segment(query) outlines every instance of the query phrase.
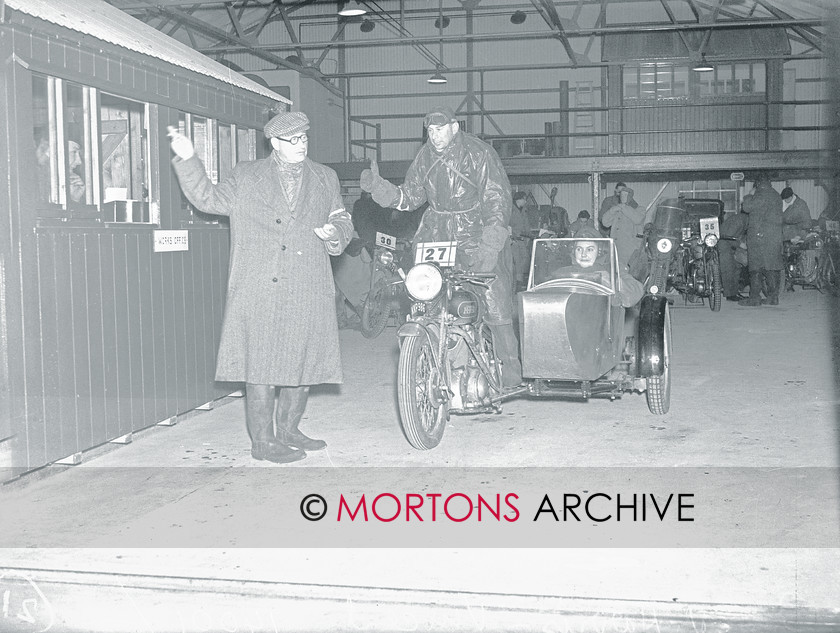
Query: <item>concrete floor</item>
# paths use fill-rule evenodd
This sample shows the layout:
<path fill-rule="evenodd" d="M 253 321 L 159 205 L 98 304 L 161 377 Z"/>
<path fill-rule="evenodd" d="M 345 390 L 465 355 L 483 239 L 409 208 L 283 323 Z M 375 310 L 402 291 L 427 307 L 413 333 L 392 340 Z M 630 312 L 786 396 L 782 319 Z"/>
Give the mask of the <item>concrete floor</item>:
<path fill-rule="evenodd" d="M 840 630 L 840 515 L 837 372 L 832 353 L 838 350 L 834 301 L 812 290 L 783 295 L 780 307 L 741 308 L 727 301 L 719 314 L 702 307 L 675 304 L 672 405 L 667 416 L 650 415 L 643 395 L 626 395 L 618 401 L 517 400 L 505 403 L 502 414 L 452 418 L 439 448 L 416 452 L 402 437 L 396 411 L 395 376 L 398 350 L 393 326 L 372 341 L 351 330 L 341 332 L 345 384 L 313 389 L 302 430 L 328 441 L 328 448 L 286 467 L 251 460 L 241 398 L 224 398 L 210 411 L 190 412 L 173 427 L 157 427 L 135 434 L 132 444 L 91 450 L 78 467 L 53 466 L 3 487 L 0 523 L 0 591 L 11 577 L 49 585 L 63 607 L 51 630 L 115 630 L 249 630 L 206 625 L 196 619 L 174 626 L 159 598 L 146 623 L 129 626 L 118 615 L 107 620 L 82 590 L 67 594 L 66 587 L 88 588 L 100 582 L 82 575 L 76 584 L 50 574 L 107 573 L 125 587 L 143 578 L 173 577 L 280 587 L 296 619 L 251 624 L 251 630 L 340 630 L 354 628 L 401 630 L 399 613 L 412 612 L 410 630 L 658 630 L 660 622 L 648 611 L 659 612 L 671 630 L 701 630 L 685 612 L 714 614 L 701 622 L 710 630 L 773 630 L 773 622 L 802 630 Z M 474 505 L 477 495 L 518 493 L 519 522 L 429 521 L 429 503 L 421 508 L 427 521 L 348 523 L 303 521 L 299 501 L 317 491 L 334 507 L 341 494 L 358 501 L 360 494 L 465 493 Z M 580 494 L 692 494 L 691 524 L 677 521 L 571 521 L 531 520 L 546 493 L 559 509 L 565 492 Z M 190 610 L 215 595 L 252 595 L 251 601 L 232 602 L 227 612 L 239 623 L 264 590 L 226 586 L 191 595 Z M 395 591 L 413 592 L 408 603 L 384 594 L 359 599 L 370 607 L 348 614 L 346 604 L 358 604 L 346 591 Z M 322 587 L 346 606 L 335 610 L 318 596 L 294 593 Z M 616 507 L 599 505 L 601 516 Z"/>

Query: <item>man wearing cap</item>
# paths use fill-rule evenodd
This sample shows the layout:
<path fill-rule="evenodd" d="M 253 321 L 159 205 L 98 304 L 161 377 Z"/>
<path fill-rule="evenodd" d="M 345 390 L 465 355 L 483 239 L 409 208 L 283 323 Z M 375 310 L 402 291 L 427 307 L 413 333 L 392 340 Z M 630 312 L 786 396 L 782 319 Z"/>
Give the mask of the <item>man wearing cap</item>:
<path fill-rule="evenodd" d="M 644 229 L 645 209 L 641 209 L 633 199 L 633 190 L 625 185 L 620 184 L 615 188 L 620 201 L 608 209 L 600 219 L 603 225 L 610 229 L 609 236 L 615 240 L 620 265 L 624 268 L 628 264 L 633 253 L 642 246 L 642 240 L 641 235 Z"/>
<path fill-rule="evenodd" d="M 457 241 L 456 266 L 469 271 L 491 273 L 497 275 L 485 293 L 487 312 L 485 320 L 493 332 L 499 358 L 502 362 L 504 387 L 513 387 L 521 383 L 521 366 L 518 356 L 518 345 L 513 326 L 512 260 L 510 242 L 510 215 L 512 203 L 510 184 L 497 153 L 490 145 L 461 130 L 452 110 L 446 106 L 431 109 L 424 119 L 429 139 L 419 150 L 401 186 L 396 186 L 379 176 L 376 162 L 371 159 L 371 168 L 362 173 L 360 184 L 362 189 L 370 192 L 378 204 L 404 211 L 412 211 L 428 200 L 429 207 L 423 216 L 414 241 Z"/>
<path fill-rule="evenodd" d="M 783 204 L 783 240 L 786 241 L 797 237 L 804 238 L 811 226 L 812 222 L 811 212 L 806 202 L 797 196 L 793 191 L 791 187 L 786 187 L 781 191 L 781 196 Z"/>
<path fill-rule="evenodd" d="M 246 383 L 246 423 L 252 444 L 251 452 L 253 459 L 283 463 L 301 460 L 308 450 L 324 449 L 326 442 L 306 437 L 298 427 L 305 409 L 310 385 L 342 382 L 334 285 L 329 256 L 340 254 L 351 239 L 353 228 L 350 215 L 344 208 L 336 172 L 307 158 L 309 120 L 303 112 L 286 112 L 273 117 L 263 129 L 274 151 L 265 159 L 237 163 L 230 176 L 215 186 L 209 179 L 188 138 L 169 126 L 174 168 L 185 196 L 202 212 L 229 216 L 231 248 L 227 296 L 216 368 L 216 381 Z"/>
<path fill-rule="evenodd" d="M 743 198 L 741 210 L 749 215 L 747 233 L 748 264 L 750 284 L 749 298 L 739 301 L 738 306 L 759 306 L 763 304 L 778 305 L 783 265 L 782 216 L 782 200 L 766 176 L 760 175 L 755 179 L 754 190 Z M 762 288 L 768 297 L 763 302 L 761 296 Z"/>

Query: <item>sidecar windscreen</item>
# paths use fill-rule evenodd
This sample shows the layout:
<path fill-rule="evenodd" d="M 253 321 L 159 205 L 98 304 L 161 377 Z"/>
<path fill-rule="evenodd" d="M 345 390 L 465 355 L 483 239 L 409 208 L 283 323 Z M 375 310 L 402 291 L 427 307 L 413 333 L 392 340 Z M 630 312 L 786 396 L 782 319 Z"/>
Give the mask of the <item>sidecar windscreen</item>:
<path fill-rule="evenodd" d="M 555 239 L 538 239 L 534 241 L 532 256 L 532 268 L 528 288 L 546 285 L 568 288 L 570 292 L 584 291 L 588 288 L 603 294 L 612 294 L 616 287 L 615 278 L 617 266 L 617 256 L 613 240 L 606 238 L 557 238 Z"/>

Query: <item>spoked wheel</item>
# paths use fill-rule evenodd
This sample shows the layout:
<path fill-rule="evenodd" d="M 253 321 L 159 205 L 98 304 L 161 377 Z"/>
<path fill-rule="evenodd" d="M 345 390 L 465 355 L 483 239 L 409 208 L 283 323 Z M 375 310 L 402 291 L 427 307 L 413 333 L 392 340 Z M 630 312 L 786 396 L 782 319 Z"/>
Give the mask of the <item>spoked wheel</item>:
<path fill-rule="evenodd" d="M 391 313 L 391 306 L 389 300 L 387 286 L 380 281 L 369 294 L 365 300 L 361 316 L 361 331 L 364 337 L 369 338 L 376 338 L 385 328 Z"/>
<path fill-rule="evenodd" d="M 400 353 L 398 371 L 398 395 L 401 425 L 408 441 L 415 449 L 428 450 L 438 445 L 442 437 L 448 417 L 448 403 L 444 394 L 439 386 L 439 374 L 433 358 L 433 351 L 428 339 L 424 336 L 412 336 L 403 339 Z"/>
<path fill-rule="evenodd" d="M 670 362 L 672 347 L 670 313 L 669 307 L 666 305 L 663 325 L 664 329 L 663 338 L 663 371 L 662 375 L 651 376 L 647 378 L 646 398 L 649 409 L 653 414 L 664 414 L 668 412 L 670 405 L 671 378 L 670 371 Z"/>
<path fill-rule="evenodd" d="M 713 252 L 707 264 L 707 280 L 710 285 L 709 307 L 714 313 L 721 309 L 723 296 L 722 281 L 719 259 L 717 253 Z"/>
<path fill-rule="evenodd" d="M 820 290 L 827 290 L 833 296 L 840 296 L 840 286 L 838 286 L 838 276 L 836 265 L 834 259 L 830 253 L 825 253 L 820 276 Z"/>

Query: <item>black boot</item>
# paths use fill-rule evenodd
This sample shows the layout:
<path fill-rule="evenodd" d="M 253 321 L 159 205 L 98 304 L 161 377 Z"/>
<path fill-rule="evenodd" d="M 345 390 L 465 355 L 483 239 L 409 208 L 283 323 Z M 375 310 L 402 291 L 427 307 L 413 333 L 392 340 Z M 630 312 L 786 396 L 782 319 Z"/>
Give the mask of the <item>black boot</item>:
<path fill-rule="evenodd" d="M 276 442 L 272 432 L 272 414 L 274 406 L 275 391 L 273 386 L 246 383 L 246 424 L 252 443 L 251 455 L 255 460 L 265 460 L 277 463 L 288 463 L 303 459 L 306 455 L 304 451 L 294 449 Z"/>
<path fill-rule="evenodd" d="M 278 387 L 279 391 L 275 430 L 276 436 L 279 441 L 290 446 L 304 450 L 312 451 L 326 448 L 326 441 L 310 438 L 301 432 L 298 427 L 304 413 L 308 399 L 309 387 L 304 385 L 299 387 Z"/>
<path fill-rule="evenodd" d="M 781 281 L 781 277 L 782 271 L 778 270 L 770 270 L 765 271 L 765 275 L 767 286 L 767 299 L 761 302 L 768 305 L 777 306 L 779 303 L 779 296 Z"/>
<path fill-rule="evenodd" d="M 750 290 L 749 297 L 738 302 L 738 305 L 743 306 L 761 306 L 761 301 L 762 279 L 763 276 L 760 270 L 755 271 L 751 270 L 749 275 L 750 279 Z"/>

